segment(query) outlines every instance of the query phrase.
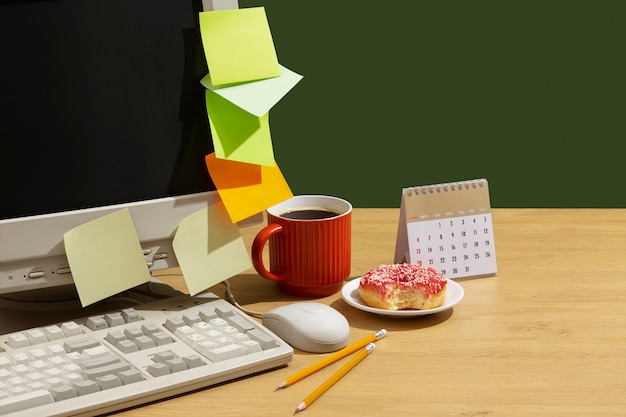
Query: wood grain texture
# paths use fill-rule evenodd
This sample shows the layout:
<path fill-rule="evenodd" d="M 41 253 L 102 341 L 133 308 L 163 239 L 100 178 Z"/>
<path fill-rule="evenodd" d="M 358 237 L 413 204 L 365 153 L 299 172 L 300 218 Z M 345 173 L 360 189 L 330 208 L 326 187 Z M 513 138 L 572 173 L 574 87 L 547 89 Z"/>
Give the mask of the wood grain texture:
<path fill-rule="evenodd" d="M 399 319 L 378 316 L 355 309 L 344 302 L 339 294 L 316 300 L 331 305 L 345 315 L 351 326 L 351 343 L 381 328 L 387 328 L 389 334 L 377 343 L 374 353 L 301 414 L 313 417 L 390 415 L 397 416 L 507 416 L 585 416 L 596 415 L 622 417 L 626 415 L 626 227 L 626 209 L 493 209 L 499 276 L 460 281 L 466 297 L 451 310 L 434 315 Z M 320 355 L 297 352 L 288 367 L 120 413 L 124 416 L 290 416 L 300 401 L 342 365 L 340 361 L 284 390 L 273 392 L 275 385 L 296 371 L 320 359 Z M 351 279 L 380 264 L 393 261 L 399 209 L 355 209 L 353 216 L 353 250 Z M 234 294 L 242 305 L 255 311 L 266 311 L 272 307 L 302 300 L 281 293 L 275 283 L 260 278 L 252 269 L 231 279 Z M 170 275 L 160 277 L 184 289 L 182 278 L 172 270 Z M 260 225 L 241 230 L 248 246 Z M 223 285 L 218 285 L 212 290 L 223 296 Z"/>

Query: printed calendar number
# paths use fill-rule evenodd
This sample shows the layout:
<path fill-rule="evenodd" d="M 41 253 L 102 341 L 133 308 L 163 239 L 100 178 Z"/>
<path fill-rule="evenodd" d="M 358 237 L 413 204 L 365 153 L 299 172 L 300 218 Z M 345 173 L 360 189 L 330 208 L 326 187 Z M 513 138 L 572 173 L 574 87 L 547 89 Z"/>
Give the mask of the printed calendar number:
<path fill-rule="evenodd" d="M 409 247 L 412 262 L 420 263 L 437 269 L 445 276 L 452 279 L 472 275 L 488 275 L 496 272 L 491 213 L 474 215 L 444 219 L 438 219 L 408 223 Z"/>

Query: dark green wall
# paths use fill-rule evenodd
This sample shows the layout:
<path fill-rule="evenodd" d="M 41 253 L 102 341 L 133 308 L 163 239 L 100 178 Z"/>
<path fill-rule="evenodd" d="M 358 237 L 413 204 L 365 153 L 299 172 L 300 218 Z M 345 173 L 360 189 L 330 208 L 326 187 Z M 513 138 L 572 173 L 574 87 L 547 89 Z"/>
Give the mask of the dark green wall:
<path fill-rule="evenodd" d="M 479 178 L 489 179 L 492 207 L 626 207 L 626 194 L 623 144 L 625 136 L 625 31 L 626 1 L 504 1 L 278 0 L 256 1 L 239 0 L 239 7 L 265 6 L 280 63 L 304 76 L 303 80 L 270 111 L 270 123 L 277 162 L 295 194 L 324 193 L 345 197 L 357 207 L 399 207 L 402 187 Z"/>

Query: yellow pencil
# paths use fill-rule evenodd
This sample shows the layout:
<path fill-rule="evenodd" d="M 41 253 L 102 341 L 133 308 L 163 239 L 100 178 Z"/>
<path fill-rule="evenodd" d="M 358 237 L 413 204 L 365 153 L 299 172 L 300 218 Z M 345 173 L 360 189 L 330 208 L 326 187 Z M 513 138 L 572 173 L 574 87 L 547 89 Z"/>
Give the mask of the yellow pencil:
<path fill-rule="evenodd" d="M 374 342 L 383 338 L 387 333 L 387 329 L 382 329 L 344 348 L 311 365 L 288 377 L 278 385 L 277 384 L 276 390 L 285 388 L 306 377 L 341 359 L 366 346 L 370 343 Z"/>
<path fill-rule="evenodd" d="M 375 346 L 374 343 L 369 343 L 366 347 L 361 350 L 326 381 L 305 398 L 298 406 L 295 411 L 294 414 L 301 412 L 309 406 L 334 384 L 342 377 L 372 352 Z"/>

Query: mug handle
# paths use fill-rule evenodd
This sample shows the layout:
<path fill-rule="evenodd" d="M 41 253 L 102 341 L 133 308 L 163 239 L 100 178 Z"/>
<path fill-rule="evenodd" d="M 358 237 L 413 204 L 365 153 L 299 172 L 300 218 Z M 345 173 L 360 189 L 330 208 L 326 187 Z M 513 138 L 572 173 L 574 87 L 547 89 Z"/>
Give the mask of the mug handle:
<path fill-rule="evenodd" d="M 286 278 L 285 274 L 279 275 L 270 272 L 265 266 L 263 262 L 263 250 L 268 240 L 274 235 L 281 232 L 283 228 L 281 225 L 274 223 L 263 228 L 254 238 L 251 250 L 251 256 L 254 268 L 264 278 L 275 281 L 282 281 Z"/>

